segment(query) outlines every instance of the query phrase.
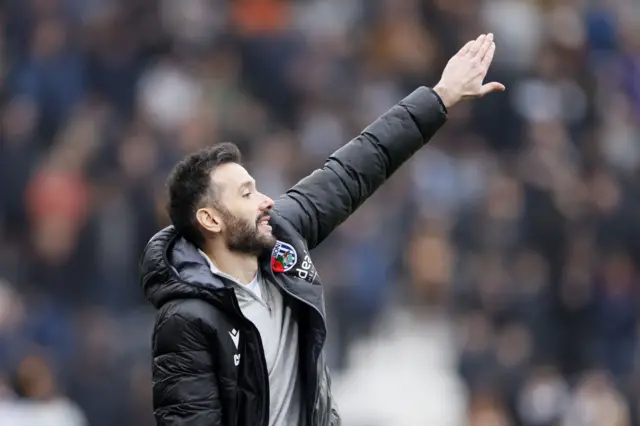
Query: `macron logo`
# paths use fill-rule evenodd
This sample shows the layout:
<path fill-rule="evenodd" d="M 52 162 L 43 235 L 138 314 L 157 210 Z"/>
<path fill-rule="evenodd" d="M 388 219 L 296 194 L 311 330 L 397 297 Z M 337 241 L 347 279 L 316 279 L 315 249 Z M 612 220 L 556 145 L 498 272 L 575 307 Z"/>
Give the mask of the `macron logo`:
<path fill-rule="evenodd" d="M 233 330 L 229 332 L 229 334 L 236 348 L 237 350 L 239 346 L 239 331 L 235 329 L 233 329 Z"/>

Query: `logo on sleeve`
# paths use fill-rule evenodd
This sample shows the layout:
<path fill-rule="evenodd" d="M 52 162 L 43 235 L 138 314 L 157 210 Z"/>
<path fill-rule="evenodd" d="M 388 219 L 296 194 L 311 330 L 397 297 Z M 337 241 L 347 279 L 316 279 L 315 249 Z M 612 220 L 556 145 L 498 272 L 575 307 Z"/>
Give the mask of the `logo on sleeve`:
<path fill-rule="evenodd" d="M 297 254 L 294 248 L 290 245 L 281 241 L 277 241 L 275 246 L 272 252 L 271 265 L 274 272 L 286 272 L 292 269 L 296 265 L 297 259 Z"/>
<path fill-rule="evenodd" d="M 305 250 L 303 261 L 298 266 L 295 271 L 298 278 L 305 280 L 313 284 L 317 276 L 317 272 L 315 267 L 308 253 L 307 254 Z"/>

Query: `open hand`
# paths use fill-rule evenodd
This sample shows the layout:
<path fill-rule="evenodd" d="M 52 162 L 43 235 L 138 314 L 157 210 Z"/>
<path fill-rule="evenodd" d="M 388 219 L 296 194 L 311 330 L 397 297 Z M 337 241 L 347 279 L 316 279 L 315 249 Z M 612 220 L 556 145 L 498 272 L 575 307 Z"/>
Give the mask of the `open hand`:
<path fill-rule="evenodd" d="M 455 55 L 449 60 L 442 74 L 440 82 L 434 87 L 434 91 L 440 96 L 447 109 L 462 100 L 478 98 L 490 93 L 505 90 L 505 86 L 500 83 L 494 82 L 483 84 L 484 79 L 492 62 L 495 51 L 495 45 L 492 34 L 482 34 L 475 40 L 469 42 Z"/>

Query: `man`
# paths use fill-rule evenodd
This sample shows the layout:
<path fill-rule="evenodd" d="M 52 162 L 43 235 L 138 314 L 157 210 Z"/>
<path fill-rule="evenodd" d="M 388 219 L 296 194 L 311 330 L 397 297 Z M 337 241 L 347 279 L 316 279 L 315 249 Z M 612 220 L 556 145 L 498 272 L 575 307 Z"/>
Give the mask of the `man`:
<path fill-rule="evenodd" d="M 460 101 L 505 89 L 500 83 L 482 84 L 496 49 L 491 34 L 468 43 L 449 61 L 438 84 L 432 89 L 420 87 L 329 158 L 323 168 L 306 177 L 275 202 L 259 192 L 253 179 L 240 164 L 240 154 L 235 146 L 226 142 L 191 155 L 178 164 L 169 178 L 169 210 L 173 225 L 153 236 L 143 253 L 141 282 L 147 298 L 159 310 L 153 337 L 153 394 L 156 422 L 162 426 L 324 426 L 341 424 L 330 391 L 330 378 L 322 351 L 326 337 L 326 322 L 322 287 L 309 253 L 360 206 L 386 179 L 428 141 L 446 120 L 448 109 Z"/>

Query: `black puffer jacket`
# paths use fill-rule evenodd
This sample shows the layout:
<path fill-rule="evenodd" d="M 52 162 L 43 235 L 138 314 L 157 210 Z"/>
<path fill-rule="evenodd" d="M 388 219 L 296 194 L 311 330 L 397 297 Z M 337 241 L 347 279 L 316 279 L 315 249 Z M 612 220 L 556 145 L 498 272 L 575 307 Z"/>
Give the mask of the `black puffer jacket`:
<path fill-rule="evenodd" d="M 153 339 L 153 401 L 157 423 L 162 426 L 268 426 L 269 410 L 268 376 L 260 336 L 255 326 L 242 315 L 233 289 L 219 278 L 213 276 L 204 260 L 193 246 L 178 234 L 172 226 L 154 235 L 145 249 L 141 265 L 142 284 L 146 297 L 158 310 Z M 271 213 L 273 232 L 278 240 L 292 246 L 295 252 L 291 269 L 274 268 L 269 257 L 261 259 L 261 272 L 284 290 L 285 300 L 292 308 L 299 326 L 300 367 L 309 426 L 332 426 L 340 424 L 330 388 L 330 378 L 323 355 L 326 332 L 323 289 L 308 253 L 346 219 L 401 165 L 429 140 L 446 119 L 446 110 L 432 89 L 419 88 L 367 128 L 356 138 L 333 154 L 322 168 L 301 181 L 277 200 Z M 239 335 L 238 348 L 229 333 Z"/>

